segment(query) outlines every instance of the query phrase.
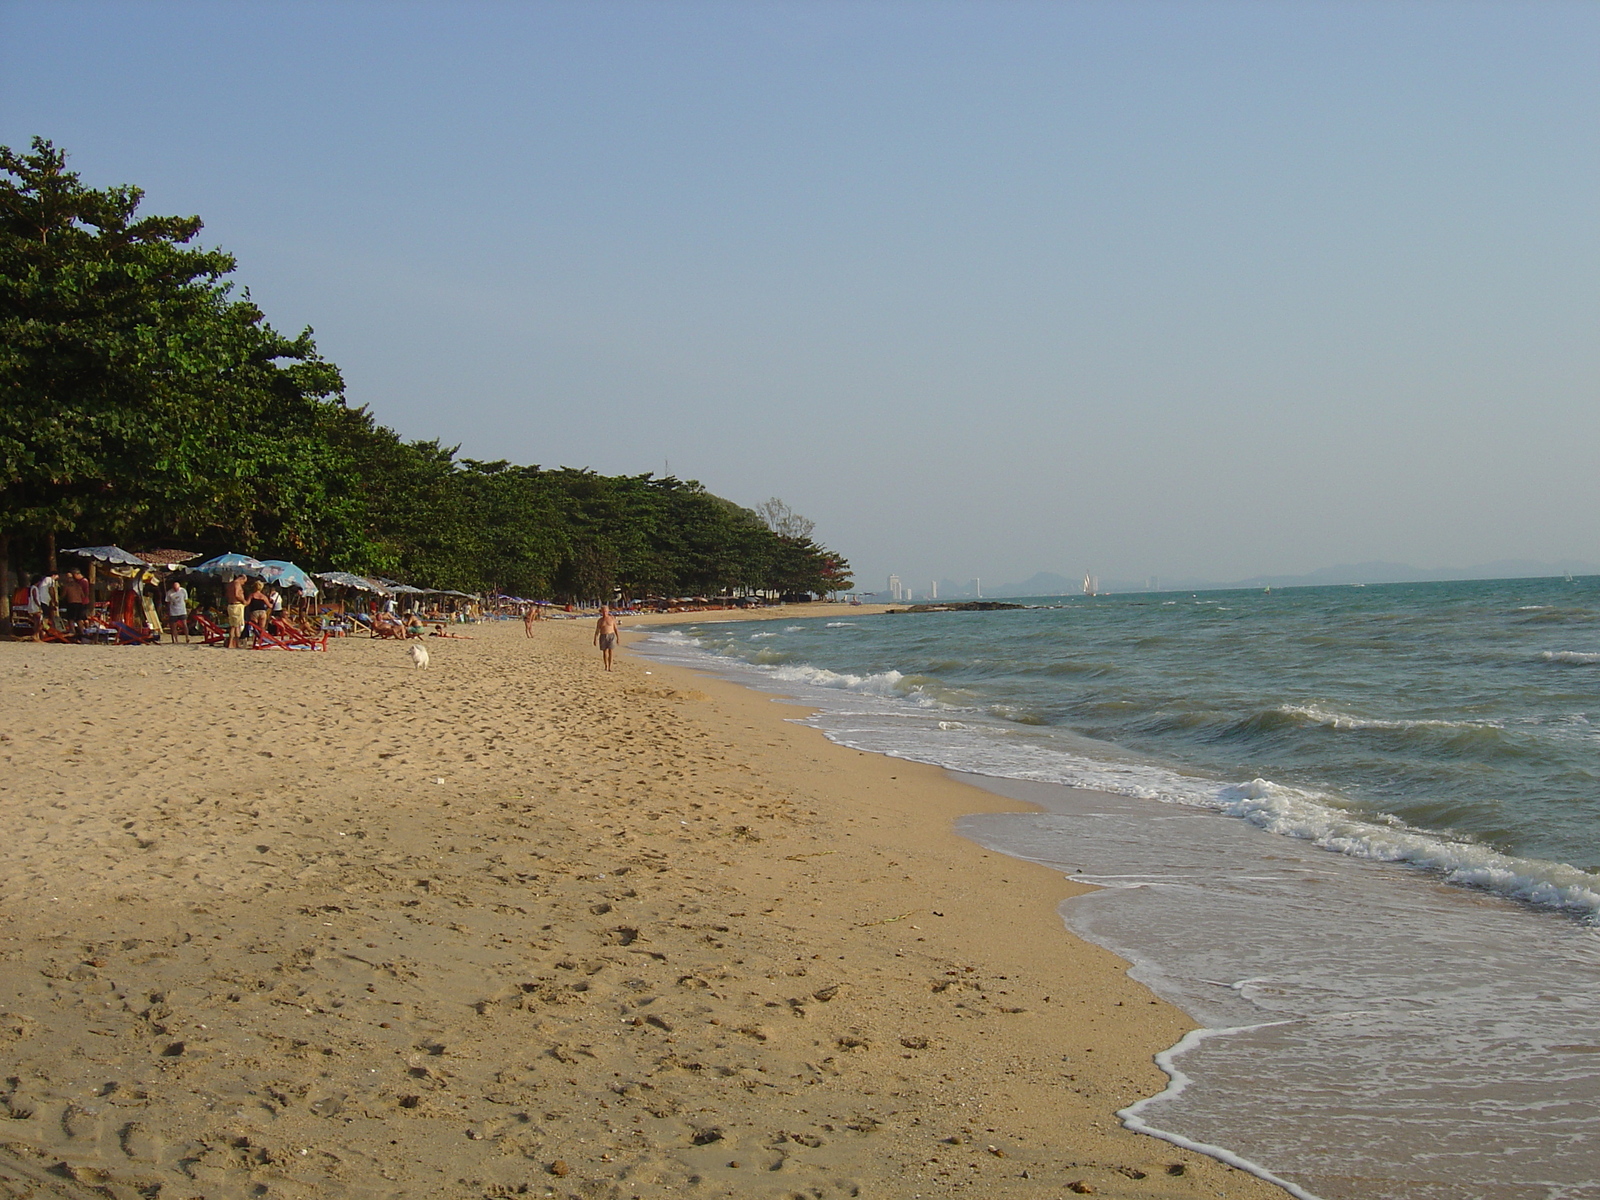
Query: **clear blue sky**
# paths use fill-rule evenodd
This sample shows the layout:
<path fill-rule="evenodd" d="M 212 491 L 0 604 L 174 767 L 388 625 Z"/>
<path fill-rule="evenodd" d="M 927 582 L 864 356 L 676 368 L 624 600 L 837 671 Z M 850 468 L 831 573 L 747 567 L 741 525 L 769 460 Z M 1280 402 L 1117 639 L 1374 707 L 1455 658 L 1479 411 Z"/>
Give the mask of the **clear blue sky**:
<path fill-rule="evenodd" d="M 670 470 L 748 505 L 775 494 L 818 521 L 818 537 L 851 557 L 860 577 L 1019 579 L 1041 569 L 1126 577 L 1294 572 L 1361 558 L 1456 566 L 1505 557 L 1600 559 L 1600 4 L 1584 3 L 1051 2 L 935 3 L 30 3 L 0 0 L 0 143 L 50 136 L 91 184 L 139 183 L 151 212 L 198 213 L 277 326 L 312 325 L 358 401 L 405 435 L 460 442 L 465 455 L 622 472 Z"/>

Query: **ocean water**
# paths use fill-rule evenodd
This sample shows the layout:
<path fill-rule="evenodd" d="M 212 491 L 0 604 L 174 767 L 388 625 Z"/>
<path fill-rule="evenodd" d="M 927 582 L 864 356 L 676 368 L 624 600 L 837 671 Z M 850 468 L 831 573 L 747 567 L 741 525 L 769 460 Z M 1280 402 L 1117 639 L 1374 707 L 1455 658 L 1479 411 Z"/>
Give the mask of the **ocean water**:
<path fill-rule="evenodd" d="M 1132 961 L 1135 976 L 1188 1011 L 1205 1028 L 1162 1056 L 1173 1086 L 1123 1115 L 1128 1124 L 1232 1158 L 1320 1198 L 1600 1198 L 1600 580 L 1590 578 L 1038 599 L 1024 611 L 883 616 L 693 625 L 657 631 L 644 651 L 814 705 L 807 721 L 841 744 L 948 767 L 993 790 L 1036 802 L 1042 812 L 968 817 L 961 832 L 994 849 L 1049 865 L 1102 888 L 1062 907 L 1067 925 Z"/>

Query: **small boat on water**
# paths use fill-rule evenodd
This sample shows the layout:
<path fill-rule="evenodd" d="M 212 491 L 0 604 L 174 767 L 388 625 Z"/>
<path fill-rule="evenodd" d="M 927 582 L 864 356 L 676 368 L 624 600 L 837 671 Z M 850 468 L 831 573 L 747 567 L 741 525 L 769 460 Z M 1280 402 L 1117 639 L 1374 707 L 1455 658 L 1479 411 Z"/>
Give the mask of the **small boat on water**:
<path fill-rule="evenodd" d="M 1098 584 L 1098 580 L 1088 573 L 1086 573 L 1082 585 L 1084 595 L 1092 597 L 1099 593 Z"/>

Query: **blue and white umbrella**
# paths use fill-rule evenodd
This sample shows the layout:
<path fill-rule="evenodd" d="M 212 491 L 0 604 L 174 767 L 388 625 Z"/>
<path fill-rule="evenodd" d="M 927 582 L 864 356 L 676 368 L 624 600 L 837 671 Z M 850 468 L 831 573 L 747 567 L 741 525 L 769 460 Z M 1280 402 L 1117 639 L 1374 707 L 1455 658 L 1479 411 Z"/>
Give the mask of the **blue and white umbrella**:
<path fill-rule="evenodd" d="M 120 566 L 149 567 L 148 563 L 139 557 L 116 546 L 99 546 L 65 550 L 61 552 Z"/>
<path fill-rule="evenodd" d="M 272 580 L 281 586 L 296 588 L 306 596 L 318 596 L 318 590 L 308 574 L 294 563 L 283 560 L 262 560 L 262 566 L 276 569 L 278 573 Z"/>
<path fill-rule="evenodd" d="M 272 580 L 278 577 L 278 568 L 266 564 L 250 556 L 236 553 L 227 553 L 215 557 L 190 568 L 194 572 L 223 578 L 238 577 Z"/>

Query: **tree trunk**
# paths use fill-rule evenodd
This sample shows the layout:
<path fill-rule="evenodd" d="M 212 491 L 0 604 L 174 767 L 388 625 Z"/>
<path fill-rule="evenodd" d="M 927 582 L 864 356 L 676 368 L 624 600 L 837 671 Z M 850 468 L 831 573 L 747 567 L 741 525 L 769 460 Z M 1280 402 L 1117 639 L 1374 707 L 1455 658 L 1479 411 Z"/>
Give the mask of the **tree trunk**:
<path fill-rule="evenodd" d="M 0 637 L 10 639 L 11 600 L 12 590 L 10 583 L 9 548 L 10 535 L 0 535 Z"/>

